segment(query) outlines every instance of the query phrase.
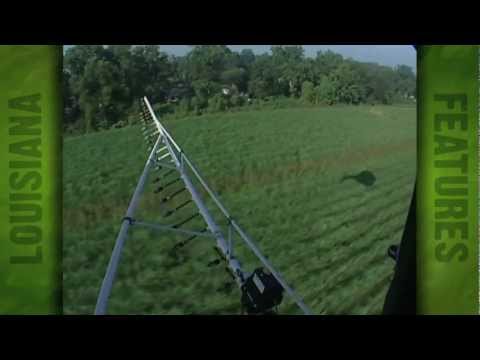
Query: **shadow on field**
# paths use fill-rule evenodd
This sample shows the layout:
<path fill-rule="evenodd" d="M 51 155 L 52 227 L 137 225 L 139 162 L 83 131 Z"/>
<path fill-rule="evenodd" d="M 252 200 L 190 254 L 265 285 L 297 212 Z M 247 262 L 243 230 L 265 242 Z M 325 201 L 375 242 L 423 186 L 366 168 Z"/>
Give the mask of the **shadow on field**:
<path fill-rule="evenodd" d="M 367 187 L 369 187 L 373 185 L 376 181 L 376 176 L 370 171 L 367 170 L 363 171 L 359 172 L 361 173 L 350 175 L 346 175 L 340 180 L 340 184 L 341 183 L 347 180 L 353 180 Z"/>

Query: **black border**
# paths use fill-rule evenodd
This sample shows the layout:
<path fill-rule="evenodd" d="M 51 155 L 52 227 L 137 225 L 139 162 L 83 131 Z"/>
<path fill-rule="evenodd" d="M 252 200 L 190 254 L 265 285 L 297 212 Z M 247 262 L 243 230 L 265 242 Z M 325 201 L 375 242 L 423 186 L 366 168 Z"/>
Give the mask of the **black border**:
<path fill-rule="evenodd" d="M 225 1 L 185 2 L 165 1 L 157 4 L 145 3 L 101 3 L 97 1 L 93 7 L 87 3 L 75 4 L 61 4 L 66 11 L 62 13 L 38 5 L 28 6 L 28 11 L 11 9 L 14 5 L 8 3 L 3 6 L 0 24 L 0 44 L 109 44 L 215 44 L 413 44 L 480 44 L 480 30 L 476 12 L 450 6 L 431 6 L 426 10 L 408 3 L 322 2 L 295 3 L 251 2 L 231 2 Z"/>
<path fill-rule="evenodd" d="M 281 352 L 282 356 L 288 355 L 283 351 L 293 349 L 298 358 L 299 352 L 309 347 L 316 351 L 312 354 L 318 357 L 330 355 L 328 349 L 333 349 L 336 356 L 340 352 L 353 352 L 356 356 L 361 349 L 370 353 L 382 351 L 382 355 L 389 357 L 401 351 L 408 351 L 410 356 L 416 355 L 416 350 L 410 346 L 418 342 L 425 346 L 429 344 L 443 351 L 450 349 L 458 349 L 458 344 L 465 344 L 468 336 L 477 336 L 475 331 L 469 331 L 471 325 L 475 330 L 480 324 L 480 316 L 274 316 L 270 317 L 220 316 L 32 316 L 0 316 L 1 327 L 24 341 L 25 330 L 34 335 L 29 341 L 39 339 L 44 335 L 51 340 L 55 336 L 55 345 L 63 347 L 63 341 L 67 340 L 75 344 L 74 352 L 81 350 L 87 345 L 97 343 L 108 346 L 108 351 L 124 351 L 124 348 L 139 340 L 146 346 L 155 346 L 155 356 L 170 355 L 177 356 L 184 351 L 196 355 L 202 350 L 212 355 L 232 356 L 244 352 L 259 359 L 258 351 L 264 352 L 270 360 L 275 352 Z M 458 343 L 454 338 L 459 336 Z M 478 343 L 472 340 L 473 345 Z"/>

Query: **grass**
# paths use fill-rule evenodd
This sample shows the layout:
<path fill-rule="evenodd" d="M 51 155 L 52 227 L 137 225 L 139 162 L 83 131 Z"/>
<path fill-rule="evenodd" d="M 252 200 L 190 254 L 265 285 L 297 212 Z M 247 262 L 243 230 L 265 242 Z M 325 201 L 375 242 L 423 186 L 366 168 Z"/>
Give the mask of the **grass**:
<path fill-rule="evenodd" d="M 416 131 L 415 108 L 407 106 L 340 107 L 280 109 L 220 114 L 172 120 L 165 124 L 245 231 L 254 238 L 261 250 L 299 293 L 316 314 L 379 314 L 395 265 L 386 255 L 387 246 L 400 240 L 407 213 L 415 177 Z M 146 149 L 138 126 L 65 139 L 64 146 L 64 309 L 67 314 L 93 313 L 96 299 L 121 221 L 146 160 Z M 239 290 L 233 289 L 230 293 L 218 290 L 229 279 L 222 267 L 210 268 L 206 264 L 215 258 L 211 240 L 198 238 L 173 255 L 171 247 L 183 238 L 134 227 L 126 244 L 110 301 L 109 314 L 239 314 Z M 160 196 L 153 193 L 154 185 L 149 183 L 137 215 L 138 219 L 168 223 L 182 220 L 182 216 L 165 221 L 161 216 Z M 370 188 L 352 180 L 341 182 L 342 176 L 355 174 L 366 169 L 375 175 L 376 181 Z M 259 265 L 254 256 L 239 244 L 238 257 L 249 271 Z M 280 307 L 280 313 L 297 314 L 299 309 L 286 300 Z M 203 223 L 193 221 L 188 228 L 202 229 Z M 192 207 L 183 211 L 183 219 L 194 211 Z M 181 203 L 183 198 L 170 205 Z"/>

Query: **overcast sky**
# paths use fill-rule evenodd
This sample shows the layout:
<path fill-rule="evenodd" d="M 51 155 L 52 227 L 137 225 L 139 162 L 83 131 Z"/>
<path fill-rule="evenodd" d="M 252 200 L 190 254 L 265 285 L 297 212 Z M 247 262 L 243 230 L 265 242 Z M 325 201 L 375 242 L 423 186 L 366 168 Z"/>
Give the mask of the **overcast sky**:
<path fill-rule="evenodd" d="M 365 62 L 375 62 L 384 65 L 393 66 L 401 64 L 407 65 L 416 70 L 416 52 L 412 45 L 303 45 L 307 56 L 315 56 L 318 50 L 324 51 L 329 49 L 346 57 Z M 185 55 L 191 48 L 186 45 L 160 45 L 161 49 L 168 53 L 178 55 Z M 230 48 L 237 51 L 246 48 L 250 48 L 257 54 L 269 51 L 271 45 L 229 45 Z"/>
<path fill-rule="evenodd" d="M 416 72 L 416 52 L 412 45 L 303 45 L 307 56 L 315 56 L 318 50 L 324 51 L 329 49 L 348 58 L 352 58 L 359 61 L 366 62 L 375 62 L 384 65 L 393 66 L 401 64 L 411 66 Z M 187 45 L 160 45 L 160 48 L 167 53 L 181 56 L 186 54 L 191 48 Z M 229 45 L 230 48 L 237 51 L 246 48 L 252 49 L 255 53 L 259 54 L 270 51 L 271 45 Z M 64 47 L 68 48 L 69 44 Z"/>

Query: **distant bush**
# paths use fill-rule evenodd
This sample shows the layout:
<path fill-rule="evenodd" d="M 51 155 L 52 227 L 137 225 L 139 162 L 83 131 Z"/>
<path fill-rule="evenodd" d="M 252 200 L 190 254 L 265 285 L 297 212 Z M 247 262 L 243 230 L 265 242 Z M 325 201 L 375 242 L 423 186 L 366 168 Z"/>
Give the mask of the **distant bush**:
<path fill-rule="evenodd" d="M 175 108 L 175 117 L 179 117 L 186 116 L 191 113 L 193 109 L 191 101 L 187 98 L 184 98 L 179 101 Z"/>
<path fill-rule="evenodd" d="M 220 94 L 216 94 L 208 100 L 208 111 L 211 112 L 220 112 L 225 111 L 228 107 L 228 102 L 227 98 Z"/>
<path fill-rule="evenodd" d="M 245 105 L 246 103 L 246 99 L 244 96 L 240 96 L 240 95 L 235 94 L 231 96 L 229 100 L 231 107 L 240 107 Z"/>
<path fill-rule="evenodd" d="M 162 104 L 160 103 L 159 103 L 152 105 L 153 109 L 157 115 L 162 116 L 168 114 L 174 113 L 175 111 L 175 107 L 173 104 L 167 103 Z"/>
<path fill-rule="evenodd" d="M 111 126 L 111 129 L 121 128 L 126 126 L 128 124 L 124 121 L 119 121 L 117 122 Z"/>
<path fill-rule="evenodd" d="M 300 100 L 298 99 L 289 97 L 281 96 L 282 97 L 275 98 L 271 103 L 272 107 L 275 109 L 281 109 L 293 107 L 297 107 L 302 105 Z"/>
<path fill-rule="evenodd" d="M 333 80 L 327 76 L 323 76 L 320 81 L 319 85 L 315 86 L 315 96 L 316 98 L 315 103 L 320 104 L 332 105 L 337 102 L 336 93 L 336 86 Z"/>
<path fill-rule="evenodd" d="M 304 81 L 302 84 L 301 94 L 301 98 L 304 103 L 309 104 L 315 104 L 316 102 L 316 97 L 315 88 L 313 83 L 309 81 Z"/>

